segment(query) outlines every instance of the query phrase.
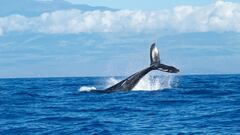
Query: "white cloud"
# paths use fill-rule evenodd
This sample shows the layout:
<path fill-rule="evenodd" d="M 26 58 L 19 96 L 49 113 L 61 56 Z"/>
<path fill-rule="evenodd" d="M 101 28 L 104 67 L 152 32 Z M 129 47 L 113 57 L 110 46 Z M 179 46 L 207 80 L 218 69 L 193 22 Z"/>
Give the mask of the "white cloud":
<path fill-rule="evenodd" d="M 210 31 L 221 32 L 225 32 L 229 31 L 236 32 L 240 32 L 240 4 L 236 3 L 229 2 L 225 2 L 220 0 L 210 5 L 202 7 L 182 6 L 178 6 L 174 8 L 169 10 L 151 11 L 135 11 L 129 10 L 107 11 L 93 11 L 83 12 L 77 9 L 56 11 L 48 13 L 44 13 L 39 16 L 35 17 L 27 17 L 19 15 L 15 15 L 3 17 L 0 17 L 0 35 L 10 32 L 23 32 L 28 31 L 40 33 L 56 34 L 59 33 L 71 33 L 76 34 L 76 33 L 109 32 L 158 32 L 162 31 L 183 32 L 183 33 L 190 32 L 206 32 Z"/>

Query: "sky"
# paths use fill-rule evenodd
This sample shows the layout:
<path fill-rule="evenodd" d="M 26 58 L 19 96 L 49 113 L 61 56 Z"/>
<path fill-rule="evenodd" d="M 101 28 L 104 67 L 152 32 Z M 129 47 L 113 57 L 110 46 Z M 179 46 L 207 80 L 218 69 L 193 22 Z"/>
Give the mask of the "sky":
<path fill-rule="evenodd" d="M 103 1 L 95 0 L 27 0 L 23 3 L 16 2 L 19 0 L 4 0 L 0 2 L 0 78 L 31 77 L 46 77 L 113 76 L 125 76 L 149 66 L 149 49 L 151 44 L 156 42 L 159 49 L 161 62 L 168 65 L 172 65 L 180 69 L 180 74 L 240 74 L 240 3 L 236 0 L 227 1 L 219 0 L 215 1 L 211 0 L 200 1 L 186 0 L 151 0 L 145 1 L 107 0 Z"/>
<path fill-rule="evenodd" d="M 202 6 L 210 4 L 216 1 L 217 0 L 140 0 L 142 1 L 136 0 L 67 0 L 70 2 L 77 4 L 88 4 L 96 6 L 105 6 L 114 8 L 119 9 L 123 9 L 140 10 L 138 9 L 145 10 L 159 10 L 166 9 L 181 5 L 187 5 L 198 6 Z M 239 0 L 229 0 L 227 1 L 234 2 L 239 2 Z"/>

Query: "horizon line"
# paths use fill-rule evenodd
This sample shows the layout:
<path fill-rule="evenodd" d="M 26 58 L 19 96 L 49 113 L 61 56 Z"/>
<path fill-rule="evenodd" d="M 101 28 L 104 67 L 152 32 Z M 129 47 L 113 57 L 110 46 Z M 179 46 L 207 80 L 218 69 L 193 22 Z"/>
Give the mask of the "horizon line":
<path fill-rule="evenodd" d="M 40 77 L 38 76 L 34 76 L 30 77 L 32 76 L 18 77 L 0 77 L 0 81 L 2 79 L 40 79 L 55 78 L 97 78 L 104 77 L 102 78 L 107 77 L 125 77 L 128 75 L 112 75 L 114 76 L 108 75 L 109 76 L 105 75 L 98 75 L 94 76 L 90 75 L 85 75 L 87 76 L 44 76 Z M 209 76 L 222 75 L 240 75 L 240 73 L 201 73 L 203 74 L 197 73 L 196 74 L 194 73 L 192 74 L 169 74 L 167 75 L 180 76 L 204 76 L 211 75 Z M 155 76 L 162 76 L 160 75 L 152 75 Z"/>

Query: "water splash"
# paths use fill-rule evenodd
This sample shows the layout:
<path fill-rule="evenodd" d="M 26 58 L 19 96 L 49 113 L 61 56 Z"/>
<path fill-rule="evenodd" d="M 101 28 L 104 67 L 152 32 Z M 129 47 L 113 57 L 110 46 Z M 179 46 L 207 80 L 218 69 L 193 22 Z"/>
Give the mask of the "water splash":
<path fill-rule="evenodd" d="M 146 75 L 146 76 L 142 78 L 139 82 L 133 89 L 133 91 L 152 91 L 165 89 L 169 89 L 173 86 L 175 85 L 173 79 L 174 81 L 174 76 L 170 75 L 166 75 L 156 76 Z M 112 86 L 116 84 L 122 80 L 123 79 L 119 79 L 112 77 L 106 80 L 105 88 L 111 87 Z M 81 92 L 90 92 L 92 90 L 96 90 L 96 87 L 90 86 L 83 86 L 79 88 L 80 93 Z"/>
<path fill-rule="evenodd" d="M 88 92 L 92 90 L 96 90 L 96 88 L 94 87 L 83 86 L 79 88 L 79 91 L 82 92 Z"/>
<path fill-rule="evenodd" d="M 108 79 L 106 83 L 106 88 L 110 87 L 116 84 L 122 80 L 118 79 L 117 79 L 113 77 L 112 77 Z"/>
<path fill-rule="evenodd" d="M 172 88 L 173 84 L 174 76 L 170 75 L 155 76 L 147 75 L 146 76 L 142 78 L 139 82 L 133 89 L 135 91 L 150 91 L 166 89 Z M 109 87 L 121 81 L 122 80 L 117 79 L 113 77 L 112 77 L 107 80 L 107 86 L 105 87 Z"/>

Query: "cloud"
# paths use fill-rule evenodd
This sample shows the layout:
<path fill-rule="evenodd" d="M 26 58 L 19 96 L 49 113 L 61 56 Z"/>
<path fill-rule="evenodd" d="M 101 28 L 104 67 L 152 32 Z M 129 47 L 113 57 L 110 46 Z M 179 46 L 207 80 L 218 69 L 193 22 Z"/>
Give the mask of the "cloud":
<path fill-rule="evenodd" d="M 88 11 L 84 12 L 77 9 L 66 10 L 62 10 L 51 12 L 42 13 L 40 16 L 32 17 L 27 17 L 20 15 L 13 15 L 4 17 L 0 17 L 0 35 L 10 32 L 29 32 L 53 34 L 70 34 L 102 32 L 143 32 L 147 33 L 152 32 L 163 32 L 167 31 L 176 33 L 201 32 L 230 32 L 240 32 L 240 4 L 229 2 L 225 2 L 221 0 L 214 2 L 213 4 L 201 7 L 195 7 L 187 5 L 183 6 L 178 6 L 172 9 L 167 10 L 151 11 L 122 10 L 112 11 Z"/>

